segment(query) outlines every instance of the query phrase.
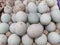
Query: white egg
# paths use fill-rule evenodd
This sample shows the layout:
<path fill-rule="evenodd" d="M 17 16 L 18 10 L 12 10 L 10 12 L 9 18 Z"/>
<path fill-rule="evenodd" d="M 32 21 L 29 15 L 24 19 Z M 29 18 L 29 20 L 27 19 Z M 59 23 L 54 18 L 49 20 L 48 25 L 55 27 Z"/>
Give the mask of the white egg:
<path fill-rule="evenodd" d="M 14 31 L 17 35 L 21 36 L 25 34 L 27 30 L 27 25 L 23 22 L 17 22 L 15 25 L 15 31 Z"/>
<path fill-rule="evenodd" d="M 14 34 L 13 33 L 10 37 L 9 35 L 8 41 L 8 45 L 19 45 L 20 43 L 20 37 L 18 35 Z"/>
<path fill-rule="evenodd" d="M 4 12 L 7 13 L 11 13 L 13 9 L 12 8 L 12 7 L 7 5 L 7 6 L 4 7 Z"/>
<path fill-rule="evenodd" d="M 50 31 L 55 31 L 56 30 L 56 26 L 54 22 L 49 22 L 51 23 L 46 26 L 46 30 L 52 32 Z"/>
<path fill-rule="evenodd" d="M 60 21 L 60 11 L 58 10 L 54 10 L 52 11 L 51 12 L 51 16 L 53 20 L 54 21 L 59 23 Z"/>
<path fill-rule="evenodd" d="M 43 1 L 41 2 L 40 2 L 38 6 L 38 10 L 40 13 L 44 13 L 48 11 L 48 7 L 46 3 Z"/>
<path fill-rule="evenodd" d="M 34 39 L 30 38 L 27 34 L 23 36 L 22 39 L 22 43 L 25 45 L 32 45 L 33 44 L 33 40 Z"/>
<path fill-rule="evenodd" d="M 42 25 L 47 25 L 51 22 L 51 18 L 49 14 L 45 13 L 40 16 L 40 21 Z"/>
<path fill-rule="evenodd" d="M 7 39 L 6 35 L 2 34 L 0 34 L 0 45 L 5 44 L 7 43 Z"/>
<path fill-rule="evenodd" d="M 39 22 L 39 16 L 35 13 L 31 13 L 28 15 L 28 19 L 29 23 L 34 23 L 32 24 L 37 23 Z"/>
<path fill-rule="evenodd" d="M 0 33 L 6 33 L 9 29 L 9 25 L 6 23 L 0 23 Z"/>
<path fill-rule="evenodd" d="M 35 43 L 38 45 L 46 45 L 47 41 L 47 38 L 45 34 L 42 34 L 41 36 L 35 39 Z"/>
<path fill-rule="evenodd" d="M 60 23 L 57 23 L 56 25 L 58 30 L 60 30 Z"/>
<path fill-rule="evenodd" d="M 10 21 L 11 20 L 11 16 L 9 14 L 5 13 L 6 14 L 2 14 L 1 19 L 2 22 L 6 23 Z"/>
<path fill-rule="evenodd" d="M 17 23 L 12 23 L 10 26 L 10 32 L 14 33 L 15 29 L 15 24 Z"/>
<path fill-rule="evenodd" d="M 18 12 L 17 13 L 15 17 L 17 22 L 21 22 L 20 21 L 26 22 L 27 20 L 27 16 L 25 12 L 20 11 Z"/>
<path fill-rule="evenodd" d="M 48 40 L 51 44 L 55 44 L 54 45 L 59 43 L 60 40 L 58 39 L 60 39 L 59 34 L 55 32 L 52 32 L 48 34 Z"/>
<path fill-rule="evenodd" d="M 37 12 L 37 6 L 34 4 L 36 3 L 30 2 L 27 7 L 29 12 Z"/>
<path fill-rule="evenodd" d="M 42 35 L 43 31 L 43 26 L 40 24 L 33 24 L 29 26 L 27 30 L 27 33 L 30 37 L 35 38 L 36 38 Z"/>

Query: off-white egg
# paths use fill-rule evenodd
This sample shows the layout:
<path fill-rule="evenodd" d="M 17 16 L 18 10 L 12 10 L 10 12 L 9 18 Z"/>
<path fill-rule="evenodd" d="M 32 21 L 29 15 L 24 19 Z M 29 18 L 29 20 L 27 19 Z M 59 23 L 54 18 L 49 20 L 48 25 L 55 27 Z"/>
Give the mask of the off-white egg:
<path fill-rule="evenodd" d="M 49 32 L 54 31 L 56 30 L 56 26 L 54 22 L 49 22 L 51 23 L 46 26 L 46 30 L 51 31 Z"/>
<path fill-rule="evenodd" d="M 0 33 L 6 33 L 9 29 L 9 25 L 6 23 L 0 23 Z"/>
<path fill-rule="evenodd" d="M 33 44 L 33 40 L 34 39 L 30 38 L 27 34 L 23 36 L 22 39 L 22 43 L 25 45 L 32 45 Z"/>
<path fill-rule="evenodd" d="M 51 18 L 49 14 L 45 13 L 40 16 L 40 21 L 42 25 L 47 25 L 51 22 Z"/>
<path fill-rule="evenodd" d="M 50 7 L 54 6 L 55 3 L 54 0 L 46 0 L 48 6 Z"/>
<path fill-rule="evenodd" d="M 2 22 L 6 23 L 10 21 L 11 20 L 11 16 L 9 14 L 5 13 L 3 15 L 2 13 L 1 20 Z"/>
<path fill-rule="evenodd" d="M 30 2 L 27 7 L 29 12 L 37 12 L 37 6 L 34 4 L 36 3 Z"/>
<path fill-rule="evenodd" d="M 30 37 L 35 38 L 36 38 L 42 35 L 43 31 L 43 26 L 40 24 L 33 24 L 29 26 L 27 30 L 27 33 Z"/>
<path fill-rule="evenodd" d="M 46 45 L 47 41 L 47 38 L 45 34 L 42 34 L 41 36 L 35 39 L 35 43 L 38 45 Z"/>
<path fill-rule="evenodd" d="M 9 36 L 8 41 L 8 45 L 19 45 L 20 43 L 20 37 L 18 36 L 19 35 L 13 34 Z"/>
<path fill-rule="evenodd" d="M 59 41 L 60 38 L 58 33 L 56 32 L 52 32 L 48 34 L 48 40 L 51 44 L 55 44 L 54 45 L 59 43 L 60 39 Z"/>
<path fill-rule="evenodd" d="M 12 7 L 7 5 L 7 6 L 4 7 L 4 12 L 7 13 L 11 13 L 13 9 L 12 8 Z"/>
<path fill-rule="evenodd" d="M 7 43 L 7 39 L 6 35 L 2 34 L 0 34 L 0 45 L 5 44 Z"/>
<path fill-rule="evenodd" d="M 12 23 L 10 26 L 10 32 L 14 33 L 15 29 L 15 24 L 17 23 Z"/>
<path fill-rule="evenodd" d="M 48 11 L 48 7 L 46 3 L 43 1 L 41 2 L 40 2 L 38 6 L 38 10 L 40 13 L 44 13 Z"/>
<path fill-rule="evenodd" d="M 37 13 L 31 13 L 28 15 L 28 19 L 29 23 L 34 23 L 32 24 L 37 23 L 39 22 L 39 15 L 38 17 Z"/>
<path fill-rule="evenodd" d="M 21 11 L 17 12 L 17 13 L 15 17 L 17 22 L 23 21 L 24 22 L 28 21 L 27 20 L 27 16 L 25 12 Z"/>
<path fill-rule="evenodd" d="M 51 12 L 51 16 L 53 20 L 54 21 L 59 23 L 60 21 L 60 11 L 58 10 L 54 10 L 52 11 Z"/>
<path fill-rule="evenodd" d="M 27 25 L 23 22 L 17 22 L 15 25 L 15 31 L 14 31 L 16 34 L 21 36 L 25 34 L 27 30 Z"/>

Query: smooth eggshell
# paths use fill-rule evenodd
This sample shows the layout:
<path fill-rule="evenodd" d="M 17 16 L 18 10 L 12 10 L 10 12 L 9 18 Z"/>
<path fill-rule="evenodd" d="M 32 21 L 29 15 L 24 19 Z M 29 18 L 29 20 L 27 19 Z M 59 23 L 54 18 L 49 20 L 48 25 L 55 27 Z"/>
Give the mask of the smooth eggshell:
<path fill-rule="evenodd" d="M 0 45 L 8 43 L 7 42 L 7 38 L 4 34 L 0 34 Z"/>
<path fill-rule="evenodd" d="M 27 16 L 25 12 L 21 11 L 17 12 L 17 13 L 15 17 L 17 22 L 23 21 L 24 22 L 28 21 L 27 20 Z"/>
<path fill-rule="evenodd" d="M 43 30 L 43 26 L 40 24 L 33 24 L 29 26 L 27 30 L 27 33 L 30 37 L 35 38 L 36 38 L 42 35 Z"/>
<path fill-rule="evenodd" d="M 17 22 L 15 25 L 15 31 L 14 31 L 16 34 L 21 36 L 25 34 L 27 30 L 27 25 L 23 22 Z"/>
<path fill-rule="evenodd" d="M 57 30 L 56 29 L 56 26 L 54 22 L 49 22 L 51 23 L 46 26 L 46 30 L 50 32 L 53 31 Z"/>
<path fill-rule="evenodd" d="M 47 38 L 45 34 L 42 34 L 41 36 L 35 39 L 35 43 L 38 45 L 46 45 L 47 41 Z"/>
<path fill-rule="evenodd" d="M 55 44 L 54 45 L 59 43 L 60 40 L 58 39 L 60 39 L 59 34 L 55 32 L 52 32 L 48 34 L 48 40 L 51 44 Z"/>
<path fill-rule="evenodd" d="M 18 35 L 14 34 L 13 33 L 10 37 L 9 35 L 8 41 L 8 45 L 19 45 L 20 43 L 20 37 Z"/>
<path fill-rule="evenodd" d="M 22 43 L 25 45 L 32 45 L 33 44 L 33 40 L 34 39 L 30 38 L 27 34 L 23 36 L 22 39 Z"/>
<path fill-rule="evenodd" d="M 0 23 L 0 33 L 6 33 L 9 29 L 9 25 L 6 23 Z"/>
<path fill-rule="evenodd" d="M 3 15 L 2 13 L 1 20 L 2 22 L 6 23 L 10 21 L 11 20 L 11 16 L 9 14 L 5 13 Z"/>

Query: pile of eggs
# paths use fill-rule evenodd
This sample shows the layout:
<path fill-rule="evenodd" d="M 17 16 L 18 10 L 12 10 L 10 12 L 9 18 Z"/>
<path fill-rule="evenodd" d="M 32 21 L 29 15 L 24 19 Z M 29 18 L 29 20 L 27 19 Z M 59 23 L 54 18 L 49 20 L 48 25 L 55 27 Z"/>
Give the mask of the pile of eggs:
<path fill-rule="evenodd" d="M 0 23 L 0 45 L 60 45 L 59 42 L 60 44 L 60 12 L 59 8 L 57 4 L 57 0 L 6 0 L 6 7 L 5 5 L 4 10 L 1 15 L 0 20 L 1 20 Z"/>

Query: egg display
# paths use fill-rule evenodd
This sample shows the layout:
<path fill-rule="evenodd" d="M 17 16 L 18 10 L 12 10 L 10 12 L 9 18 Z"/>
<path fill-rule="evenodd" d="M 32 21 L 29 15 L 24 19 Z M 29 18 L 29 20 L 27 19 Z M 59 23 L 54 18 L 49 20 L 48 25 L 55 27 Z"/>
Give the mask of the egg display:
<path fill-rule="evenodd" d="M 60 45 L 60 0 L 0 0 L 0 45 Z"/>

